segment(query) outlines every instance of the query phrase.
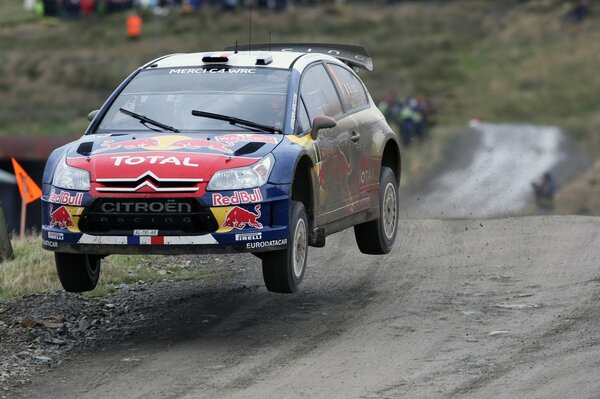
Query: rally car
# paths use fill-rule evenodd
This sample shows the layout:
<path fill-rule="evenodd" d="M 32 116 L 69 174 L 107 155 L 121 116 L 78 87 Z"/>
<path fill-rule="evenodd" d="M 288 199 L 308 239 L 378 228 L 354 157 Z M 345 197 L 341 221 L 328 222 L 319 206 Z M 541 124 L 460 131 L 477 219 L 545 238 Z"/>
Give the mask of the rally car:
<path fill-rule="evenodd" d="M 372 62 L 366 50 L 360 46 L 316 44 L 254 44 L 250 46 L 235 46 L 219 52 L 168 55 L 147 63 L 128 76 L 101 108 L 87 115 L 91 122 L 82 138 L 55 150 L 48 159 L 43 178 L 43 248 L 54 251 L 58 276 L 66 291 L 79 292 L 95 289 L 99 276 L 101 259 L 111 254 L 173 254 L 251 252 L 260 257 L 266 289 L 276 292 L 295 292 L 304 275 L 308 246 L 324 247 L 326 236 L 353 226 L 359 250 L 369 254 L 386 254 L 393 246 L 397 231 L 400 166 L 399 139 L 376 106 L 356 72 L 360 69 L 372 70 Z"/>

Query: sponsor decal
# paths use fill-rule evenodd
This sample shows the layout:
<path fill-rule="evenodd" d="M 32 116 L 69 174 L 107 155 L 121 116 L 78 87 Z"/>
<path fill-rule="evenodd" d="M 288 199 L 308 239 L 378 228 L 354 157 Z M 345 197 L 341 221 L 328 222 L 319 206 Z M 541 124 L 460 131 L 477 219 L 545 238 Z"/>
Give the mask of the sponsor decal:
<path fill-rule="evenodd" d="M 256 74 L 256 69 L 252 68 L 175 68 L 169 70 L 169 74 Z"/>
<path fill-rule="evenodd" d="M 59 244 L 56 242 L 55 241 L 43 240 L 43 242 L 42 242 L 44 246 L 55 248 L 59 248 L 58 247 Z"/>
<path fill-rule="evenodd" d="M 227 134 L 225 135 L 219 135 L 215 137 L 216 140 L 226 145 L 231 146 L 237 143 L 242 142 L 260 142 L 264 143 L 277 144 L 277 139 L 276 137 L 260 134 Z"/>
<path fill-rule="evenodd" d="M 158 230 L 156 229 L 134 229 L 133 233 L 135 237 L 136 236 L 158 236 Z"/>
<path fill-rule="evenodd" d="M 90 235 L 83 233 L 78 242 L 80 244 L 98 244 L 121 245 L 214 245 L 218 243 L 212 235 L 208 234 L 197 236 L 148 236 L 144 237 L 136 236 L 104 236 Z"/>
<path fill-rule="evenodd" d="M 364 184 L 376 182 L 376 174 L 374 169 L 370 169 L 366 170 L 361 170 L 360 173 L 360 181 L 361 185 L 365 185 Z"/>
<path fill-rule="evenodd" d="M 256 213 L 254 213 L 241 207 L 237 206 L 231 209 L 227 214 L 223 223 L 222 227 L 231 227 L 239 230 L 243 229 L 248 226 L 260 229 L 264 227 L 258 220 L 261 215 L 261 210 L 260 212 L 261 205 L 257 204 L 254 208 Z"/>
<path fill-rule="evenodd" d="M 57 226 L 62 229 L 67 229 L 67 228 L 75 226 L 70 214 L 65 206 L 62 206 L 52 212 L 52 206 L 50 209 L 50 226 L 52 227 Z"/>
<path fill-rule="evenodd" d="M 114 166 L 120 166 L 122 163 L 128 165 L 137 165 L 145 163 L 150 164 L 166 165 L 171 164 L 177 166 L 184 166 L 197 167 L 200 165 L 191 162 L 190 157 L 185 157 L 181 159 L 175 156 L 171 156 L 167 157 L 163 156 L 133 156 L 125 155 L 123 156 L 110 157 L 114 160 Z"/>
<path fill-rule="evenodd" d="M 100 207 L 103 212 L 108 213 L 188 213 L 192 212 L 192 205 L 189 203 L 177 202 L 179 203 L 164 202 L 160 202 L 103 202 Z"/>
<path fill-rule="evenodd" d="M 48 239 L 61 241 L 64 240 L 64 234 L 62 233 L 49 232 L 47 233 Z"/>
<path fill-rule="evenodd" d="M 57 204 L 65 205 L 80 206 L 83 200 L 83 193 L 76 193 L 75 195 L 71 195 L 71 193 L 64 191 L 56 192 L 54 188 L 53 188 L 50 193 L 48 201 Z"/>
<path fill-rule="evenodd" d="M 160 142 L 155 138 L 144 138 L 142 139 L 136 139 L 120 141 L 106 140 L 101 144 L 101 148 L 92 152 L 94 153 L 98 153 L 111 150 L 122 149 L 126 149 L 130 150 L 137 149 L 144 149 L 156 146 L 160 146 Z"/>
<path fill-rule="evenodd" d="M 190 149 L 195 149 L 206 148 L 230 154 L 232 153 L 232 150 L 228 148 L 229 144 L 215 142 L 215 141 L 199 138 L 189 138 L 181 140 L 172 143 L 171 145 L 179 148 Z"/>
<path fill-rule="evenodd" d="M 137 139 L 119 141 L 109 140 L 105 140 L 98 149 L 92 151 L 95 154 L 107 151 L 112 151 L 120 149 L 132 150 L 168 151 L 182 149 L 196 149 L 205 148 L 229 154 L 233 151 L 228 148 L 229 144 L 201 138 L 195 138 L 187 136 L 177 135 L 166 135 Z"/>
<path fill-rule="evenodd" d="M 286 245 L 287 243 L 287 239 L 277 239 L 279 240 L 262 241 L 247 243 L 245 248 L 250 249 L 263 248 L 275 246 Z"/>
<path fill-rule="evenodd" d="M 230 196 L 225 196 L 219 193 L 212 194 L 212 200 L 214 206 L 223 206 L 243 204 L 261 202 L 263 198 L 262 194 L 259 188 L 255 188 L 251 194 L 245 191 L 236 191 Z"/>
<path fill-rule="evenodd" d="M 250 241 L 261 240 L 262 238 L 262 232 L 256 232 L 258 233 L 253 233 L 235 234 L 235 241 Z"/>

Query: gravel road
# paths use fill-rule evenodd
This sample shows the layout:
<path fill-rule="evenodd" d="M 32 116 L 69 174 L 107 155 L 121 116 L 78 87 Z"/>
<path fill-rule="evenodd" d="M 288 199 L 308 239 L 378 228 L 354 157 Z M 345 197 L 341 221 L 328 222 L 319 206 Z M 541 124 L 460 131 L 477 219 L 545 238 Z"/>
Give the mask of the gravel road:
<path fill-rule="evenodd" d="M 600 381 L 597 377 L 600 364 L 600 268 L 597 261 L 600 244 L 600 219 L 574 216 L 547 216 L 440 220 L 419 217 L 406 208 L 408 217 L 402 220 L 394 251 L 386 256 L 366 256 L 358 252 L 351 230 L 329 237 L 325 249 L 310 249 L 308 269 L 301 291 L 294 295 L 271 294 L 263 288 L 258 259 L 248 255 L 227 257 L 231 275 L 203 281 L 159 284 L 120 290 L 112 297 L 86 305 L 112 315 L 99 321 L 113 327 L 97 329 L 90 342 L 81 344 L 61 366 L 32 378 L 32 383 L 11 393 L 11 397 L 52 398 L 355 398 L 442 397 L 479 398 L 600 397 Z M 79 297 L 57 293 L 52 299 L 66 308 L 82 301 Z M 475 172 L 464 159 L 465 179 Z M 189 257 L 194 262 L 205 261 L 211 257 Z M 39 297 L 24 300 L 36 305 Z"/>

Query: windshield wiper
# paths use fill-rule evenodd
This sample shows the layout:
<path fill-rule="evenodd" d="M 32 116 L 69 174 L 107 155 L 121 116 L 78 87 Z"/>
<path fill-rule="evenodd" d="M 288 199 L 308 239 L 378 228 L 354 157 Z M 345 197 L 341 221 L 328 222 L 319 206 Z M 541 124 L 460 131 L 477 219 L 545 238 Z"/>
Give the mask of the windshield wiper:
<path fill-rule="evenodd" d="M 192 115 L 197 116 L 209 118 L 223 121 L 228 122 L 232 125 L 238 125 L 244 127 L 258 129 L 263 131 L 267 131 L 273 133 L 281 133 L 280 129 L 270 126 L 265 125 L 239 118 L 218 114 L 203 111 L 195 110 L 191 110 Z"/>
<path fill-rule="evenodd" d="M 179 130 L 171 126 L 162 123 L 152 119 L 140 114 L 138 114 L 123 108 L 119 108 L 119 111 L 127 115 L 139 120 L 143 124 L 150 124 L 158 127 L 165 130 L 178 133 Z"/>

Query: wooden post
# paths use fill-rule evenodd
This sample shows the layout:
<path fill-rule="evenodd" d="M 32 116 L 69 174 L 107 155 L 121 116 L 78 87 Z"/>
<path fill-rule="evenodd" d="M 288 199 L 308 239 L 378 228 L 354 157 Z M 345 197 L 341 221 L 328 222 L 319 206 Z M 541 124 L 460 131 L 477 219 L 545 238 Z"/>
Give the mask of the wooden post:
<path fill-rule="evenodd" d="M 20 239 L 23 240 L 25 236 L 26 220 L 26 214 L 27 204 L 26 200 L 27 196 L 27 180 L 25 177 L 23 180 L 23 189 L 22 204 L 21 209 L 20 230 Z"/>
<path fill-rule="evenodd" d="M 0 200 L 0 262 L 12 259 L 14 256 L 10 240 L 10 237 L 8 232 L 8 228 L 3 210 L 2 202 Z"/>

